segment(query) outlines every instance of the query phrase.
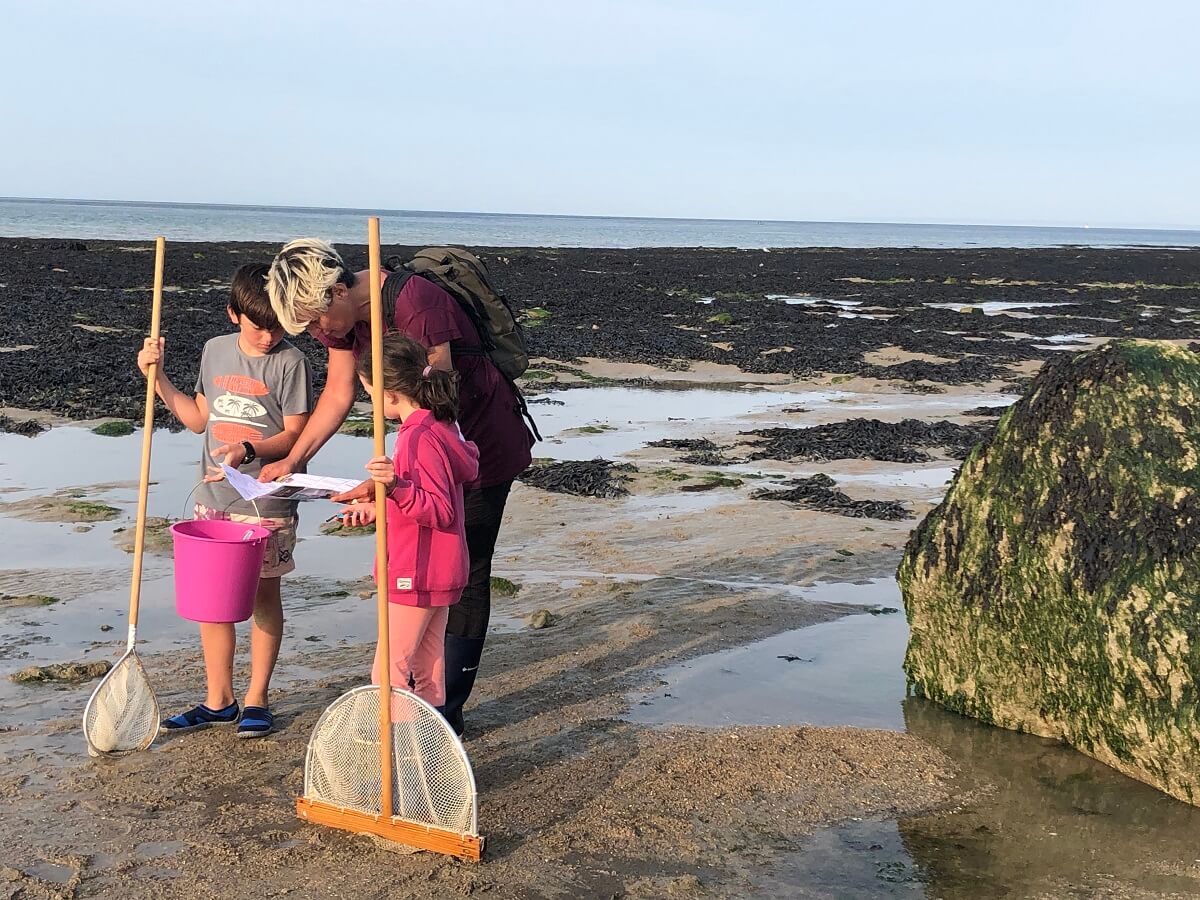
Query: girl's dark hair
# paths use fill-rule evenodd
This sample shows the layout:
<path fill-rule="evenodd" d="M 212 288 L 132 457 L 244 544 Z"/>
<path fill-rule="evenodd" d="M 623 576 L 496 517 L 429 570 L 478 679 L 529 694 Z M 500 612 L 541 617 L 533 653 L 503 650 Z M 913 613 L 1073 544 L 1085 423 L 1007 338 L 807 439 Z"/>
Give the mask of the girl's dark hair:
<path fill-rule="evenodd" d="M 384 336 L 382 365 L 384 389 L 405 395 L 420 407 L 431 411 L 436 419 L 447 423 L 455 421 L 458 415 L 457 373 L 429 367 L 427 350 L 415 341 L 402 335 L 393 333 Z M 369 346 L 357 362 L 357 370 L 360 376 L 370 384 L 372 377 L 372 357 Z"/>
<path fill-rule="evenodd" d="M 281 326 L 273 309 L 267 292 L 266 281 L 270 268 L 266 263 L 252 263 L 240 266 L 233 275 L 228 306 L 235 315 L 247 317 L 258 329 L 275 330 Z"/>

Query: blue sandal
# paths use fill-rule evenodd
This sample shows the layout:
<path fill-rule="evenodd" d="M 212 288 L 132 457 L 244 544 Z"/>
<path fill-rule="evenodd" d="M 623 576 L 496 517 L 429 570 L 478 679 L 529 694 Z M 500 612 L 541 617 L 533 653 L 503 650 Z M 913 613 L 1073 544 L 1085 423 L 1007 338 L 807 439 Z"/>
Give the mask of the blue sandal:
<path fill-rule="evenodd" d="M 213 710 L 201 704 L 183 713 L 170 717 L 162 722 L 161 726 L 164 730 L 178 732 L 200 729 L 216 725 L 232 725 L 238 722 L 240 714 L 239 704 L 235 701 L 223 709 L 219 710 Z"/>
<path fill-rule="evenodd" d="M 244 710 L 237 731 L 237 737 L 242 738 L 260 738 L 274 731 L 274 716 L 266 707 L 248 706 Z"/>

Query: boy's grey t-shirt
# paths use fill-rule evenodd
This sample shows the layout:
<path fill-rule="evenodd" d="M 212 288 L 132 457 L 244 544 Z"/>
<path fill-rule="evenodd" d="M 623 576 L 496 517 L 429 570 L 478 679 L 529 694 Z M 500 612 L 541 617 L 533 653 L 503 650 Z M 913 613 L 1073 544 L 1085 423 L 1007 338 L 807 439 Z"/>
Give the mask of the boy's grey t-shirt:
<path fill-rule="evenodd" d="M 219 463 L 211 457 L 212 450 L 225 444 L 238 444 L 248 440 L 256 443 L 282 433 L 285 416 L 308 414 L 311 410 L 313 397 L 311 371 L 306 355 L 286 341 L 281 341 L 271 352 L 259 357 L 247 355 L 239 347 L 237 333 L 212 338 L 205 344 L 195 391 L 205 396 L 209 412 L 200 467 L 202 476 L 208 473 L 208 466 Z M 195 501 L 211 509 L 242 515 L 260 515 L 270 518 L 288 518 L 296 514 L 296 501 L 257 500 L 258 514 L 251 502 L 243 500 L 226 481 L 201 484 L 195 492 Z M 241 472 L 257 477 L 263 464 L 261 459 L 240 467 Z"/>

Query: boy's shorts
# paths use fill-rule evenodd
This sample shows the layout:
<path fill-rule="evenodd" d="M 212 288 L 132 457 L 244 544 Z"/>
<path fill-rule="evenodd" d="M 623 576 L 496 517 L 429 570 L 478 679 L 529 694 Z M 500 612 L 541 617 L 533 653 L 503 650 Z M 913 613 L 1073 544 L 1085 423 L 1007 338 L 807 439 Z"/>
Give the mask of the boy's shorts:
<path fill-rule="evenodd" d="M 260 575 L 261 578 L 276 578 L 294 571 L 296 567 L 293 556 L 297 535 L 298 517 L 286 518 L 265 518 L 227 513 L 196 504 L 194 510 L 194 520 L 229 521 L 261 526 L 272 532 L 267 542 L 265 555 Z"/>

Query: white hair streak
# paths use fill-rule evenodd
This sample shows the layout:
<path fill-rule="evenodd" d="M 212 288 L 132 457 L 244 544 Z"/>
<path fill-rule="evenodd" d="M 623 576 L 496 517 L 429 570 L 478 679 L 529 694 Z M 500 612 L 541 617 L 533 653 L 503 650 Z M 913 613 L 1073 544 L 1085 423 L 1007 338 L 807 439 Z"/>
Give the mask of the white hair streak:
<path fill-rule="evenodd" d="M 331 301 L 331 290 L 345 269 L 344 262 L 332 245 L 318 238 L 302 238 L 290 242 L 281 249 L 271 264 L 267 280 L 267 288 L 272 306 L 281 325 L 289 334 L 297 335 L 303 332 L 309 323 L 325 312 Z"/>

